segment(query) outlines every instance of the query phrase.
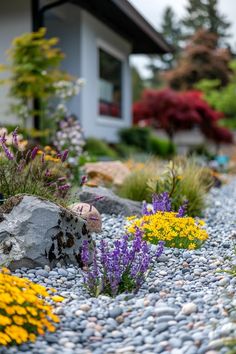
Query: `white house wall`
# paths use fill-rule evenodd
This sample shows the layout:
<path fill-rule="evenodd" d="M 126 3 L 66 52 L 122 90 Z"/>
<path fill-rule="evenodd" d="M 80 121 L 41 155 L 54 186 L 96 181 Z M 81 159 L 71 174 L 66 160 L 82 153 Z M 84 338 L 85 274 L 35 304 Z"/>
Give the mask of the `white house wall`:
<path fill-rule="evenodd" d="M 79 95 L 72 100 L 69 104 L 69 108 L 70 112 L 76 114 L 82 123 L 86 137 L 91 136 L 113 141 L 117 140 L 117 132 L 120 128 L 131 124 L 131 102 L 132 104 L 129 59 L 129 55 L 131 51 L 131 45 L 125 40 L 115 33 L 108 27 L 87 12 L 72 4 L 65 4 L 47 12 L 45 19 L 45 25 L 47 28 L 47 37 L 55 36 L 60 38 L 59 46 L 66 55 L 61 67 L 74 76 L 84 78 L 86 82 Z M 119 52 L 124 59 L 123 66 L 123 91 L 122 95 L 123 111 L 123 119 L 119 120 L 114 118 L 99 118 L 98 109 L 98 46 L 99 42 Z"/>
<path fill-rule="evenodd" d="M 86 135 L 101 138 L 110 141 L 117 141 L 117 131 L 122 127 L 129 126 L 131 123 L 131 106 L 132 102 L 131 91 L 131 83 L 129 61 L 129 55 L 131 51 L 131 44 L 122 38 L 94 17 L 85 11 L 81 10 L 80 54 L 80 75 L 86 80 L 86 84 L 82 90 L 80 104 L 80 115 Z M 97 44 L 102 43 L 113 50 L 118 52 L 124 57 L 123 68 L 122 103 L 123 119 L 121 120 L 114 118 L 103 118 L 99 117 L 98 108 L 98 54 Z"/>
<path fill-rule="evenodd" d="M 9 48 L 13 39 L 23 33 L 31 31 L 31 15 L 30 0 L 0 0 L 0 64 L 7 64 L 7 57 L 6 52 Z M 0 85 L 0 125 L 4 124 L 13 124 L 17 123 L 17 117 L 7 114 L 7 112 L 9 109 L 10 100 L 8 97 L 8 88 L 4 85 L 5 86 Z M 4 77 L 2 73 L 0 73 L 0 77 L 3 78 Z"/>
<path fill-rule="evenodd" d="M 62 69 L 69 73 L 71 75 L 75 77 L 80 77 L 80 12 L 81 12 L 79 7 L 71 4 L 65 4 L 47 12 L 45 18 L 44 24 L 47 29 L 47 37 L 59 37 L 59 46 L 65 54 L 65 58 L 62 62 Z M 80 108 L 79 97 L 75 97 L 70 101 L 69 106 L 70 112 L 76 114 L 79 118 L 80 112 Z"/>

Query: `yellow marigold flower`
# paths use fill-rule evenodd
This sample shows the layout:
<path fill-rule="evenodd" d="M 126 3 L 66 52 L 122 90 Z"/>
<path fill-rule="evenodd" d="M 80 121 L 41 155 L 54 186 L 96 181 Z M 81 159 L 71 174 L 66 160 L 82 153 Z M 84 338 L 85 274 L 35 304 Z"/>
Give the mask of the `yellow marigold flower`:
<path fill-rule="evenodd" d="M 18 316 L 16 315 L 12 317 L 15 324 L 18 325 L 22 325 L 26 322 L 25 321 L 24 317 Z"/>
<path fill-rule="evenodd" d="M 59 322 L 59 318 L 53 314 L 53 307 L 46 301 L 53 298 L 48 292 L 45 287 L 34 283 L 27 279 L 21 278 L 11 275 L 7 269 L 3 268 L 0 271 L 0 345 L 7 345 L 11 344 L 18 345 L 27 341 L 35 341 L 37 335 L 44 334 L 46 330 L 54 332 L 56 327 L 52 324 Z M 58 301 L 63 298 L 57 295 Z"/>
<path fill-rule="evenodd" d="M 65 299 L 61 296 L 56 295 L 52 297 L 52 300 L 55 302 L 61 302 Z"/>
<path fill-rule="evenodd" d="M 5 293 L 1 294 L 1 302 L 3 302 L 7 304 L 10 304 L 13 300 L 12 296 L 11 296 L 7 293 L 3 294 Z"/>
<path fill-rule="evenodd" d="M 6 345 L 11 342 L 11 339 L 7 334 L 0 332 L 0 344 L 5 345 Z"/>
<path fill-rule="evenodd" d="M 32 343 L 33 342 L 36 340 L 36 335 L 32 333 L 30 333 L 29 335 L 29 339 Z"/>
<path fill-rule="evenodd" d="M 5 316 L 1 315 L 0 316 L 0 326 L 4 326 L 8 325 L 12 323 L 11 319 Z"/>
<path fill-rule="evenodd" d="M 27 312 L 25 308 L 20 306 L 14 306 L 15 312 L 16 313 L 19 315 L 25 315 Z"/>
<path fill-rule="evenodd" d="M 191 243 L 188 245 L 188 249 L 191 250 L 195 249 L 196 247 L 197 246 L 193 243 Z"/>

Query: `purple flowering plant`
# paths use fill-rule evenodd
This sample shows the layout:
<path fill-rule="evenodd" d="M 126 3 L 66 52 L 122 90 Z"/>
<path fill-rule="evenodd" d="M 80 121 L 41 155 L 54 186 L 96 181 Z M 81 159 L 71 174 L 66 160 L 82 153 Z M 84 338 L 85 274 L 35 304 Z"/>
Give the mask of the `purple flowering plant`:
<path fill-rule="evenodd" d="M 159 211 L 164 212 L 171 212 L 173 211 L 172 206 L 172 202 L 168 192 L 162 192 L 164 193 L 157 194 L 153 194 L 152 199 L 152 204 L 151 208 L 147 208 L 147 204 L 144 200 L 142 207 L 142 215 L 151 215 L 155 214 Z M 179 217 L 183 217 L 185 216 L 187 211 L 188 202 L 186 199 L 181 206 L 179 208 L 176 216 Z"/>
<path fill-rule="evenodd" d="M 132 240 L 128 235 L 124 235 L 120 240 L 115 240 L 113 246 L 108 245 L 106 241 L 102 240 L 95 250 L 91 264 L 89 264 L 89 243 L 84 240 L 81 253 L 81 259 L 84 266 L 83 274 L 85 287 L 93 297 L 102 294 L 114 297 L 118 294 L 126 292 L 137 292 L 145 280 L 147 273 L 151 270 L 153 257 L 156 258 L 162 254 L 164 246 L 164 242 L 160 242 L 154 255 L 148 243 L 143 238 L 143 234 L 138 228 Z"/>
<path fill-rule="evenodd" d="M 39 147 L 36 146 L 31 149 L 24 151 L 20 148 L 17 129 L 17 127 L 11 135 L 11 145 L 9 147 L 5 132 L 0 137 L 0 192 L 3 197 L 2 199 L 5 200 L 10 197 L 19 194 L 29 194 L 36 195 L 61 204 L 65 204 L 64 200 L 70 188 L 70 184 L 66 181 L 69 179 L 65 176 L 59 178 L 50 171 L 47 161 L 45 161 L 45 154 L 39 155 Z M 64 163 L 68 155 L 68 151 L 65 151 L 60 154 L 60 167 L 63 171 Z"/>

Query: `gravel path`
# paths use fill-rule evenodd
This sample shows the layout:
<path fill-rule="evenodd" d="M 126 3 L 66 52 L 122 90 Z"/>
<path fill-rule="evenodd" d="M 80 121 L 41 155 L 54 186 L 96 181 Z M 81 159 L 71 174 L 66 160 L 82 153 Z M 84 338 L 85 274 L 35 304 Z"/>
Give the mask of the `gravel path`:
<path fill-rule="evenodd" d="M 236 180 L 219 190 L 212 190 L 209 196 L 210 208 L 206 210 L 206 220 L 210 237 L 203 248 L 197 251 L 186 251 L 170 249 L 166 249 L 143 286 L 137 294 L 120 295 L 113 299 L 103 296 L 97 298 L 90 298 L 82 286 L 82 277 L 75 267 L 57 268 L 52 271 L 40 269 L 32 270 L 22 269 L 17 271 L 16 275 L 25 276 L 44 285 L 57 288 L 66 301 L 62 304 L 57 305 L 56 312 L 61 317 L 61 321 L 56 332 L 37 339 L 36 343 L 23 345 L 19 348 L 0 349 L 0 353 L 53 354 L 59 353 L 68 354 L 102 354 L 106 353 L 123 354 L 133 354 L 137 353 L 150 354 L 154 353 L 171 354 L 204 354 L 227 353 L 227 348 L 219 348 L 219 344 L 224 337 L 236 335 L 236 279 L 225 273 L 218 272 L 219 269 L 228 269 L 232 263 L 236 264 L 234 249 L 236 238 Z M 98 238 L 119 237 L 124 221 L 122 217 L 112 217 L 103 215 L 104 232 Z M 234 303 L 235 310 L 230 311 Z"/>

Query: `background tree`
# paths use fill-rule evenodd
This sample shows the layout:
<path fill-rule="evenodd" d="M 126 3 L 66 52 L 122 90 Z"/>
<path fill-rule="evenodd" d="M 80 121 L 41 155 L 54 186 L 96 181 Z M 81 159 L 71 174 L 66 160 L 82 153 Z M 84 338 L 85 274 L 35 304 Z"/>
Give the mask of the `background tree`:
<path fill-rule="evenodd" d="M 215 109 L 219 111 L 224 113 L 225 119 L 221 122 L 224 126 L 232 129 L 236 129 L 236 69 L 236 59 L 230 63 L 230 67 L 232 70 L 232 74 L 228 85 L 220 89 L 218 80 L 209 80 L 203 79 L 205 80 L 200 81 L 196 87 L 201 90 L 204 94 L 204 96 L 208 103 Z"/>
<path fill-rule="evenodd" d="M 189 0 L 186 8 L 187 14 L 182 22 L 186 30 L 186 35 L 191 35 L 200 29 L 204 28 L 210 32 L 216 34 L 219 40 L 224 39 L 229 36 L 228 31 L 230 24 L 225 16 L 225 15 L 219 13 L 218 6 L 218 0 Z"/>
<path fill-rule="evenodd" d="M 172 68 L 175 64 L 178 57 L 181 49 L 180 45 L 182 36 L 181 26 L 181 22 L 176 19 L 176 15 L 171 7 L 167 6 L 163 13 L 161 25 L 159 31 L 167 41 L 173 48 L 173 52 L 162 55 L 156 56 L 158 55 L 153 55 L 149 56 L 150 62 L 147 67 L 151 71 L 151 76 L 147 83 L 148 87 L 157 88 L 163 86 L 163 80 L 160 74 L 162 70 L 168 70 Z"/>
<path fill-rule="evenodd" d="M 174 52 L 170 54 L 169 53 L 161 56 L 161 60 L 165 69 L 169 69 L 172 68 L 175 63 L 177 58 L 178 58 L 181 48 L 181 43 L 182 33 L 181 22 L 176 19 L 176 15 L 171 7 L 166 7 L 163 14 L 160 31 L 169 44 L 174 48 Z"/>
<path fill-rule="evenodd" d="M 172 141 L 176 132 L 180 130 L 190 130 L 197 126 L 207 138 L 212 140 L 217 143 L 224 142 L 232 142 L 232 134 L 227 129 L 219 127 L 218 122 L 222 117 L 221 113 L 211 108 L 208 103 L 204 100 L 201 92 L 197 91 L 178 92 L 167 88 L 168 89 L 156 90 L 145 90 L 142 97 L 141 101 L 135 103 L 133 109 L 134 123 L 137 124 L 144 120 L 149 124 L 156 128 L 160 128 L 164 130 L 171 141 Z"/>
<path fill-rule="evenodd" d="M 165 77 L 169 85 L 173 88 L 179 90 L 184 90 L 193 88 L 197 82 L 203 79 L 218 79 L 221 87 L 227 84 L 229 80 L 231 71 L 228 65 L 231 59 L 230 54 L 228 49 L 218 48 L 217 44 L 218 38 L 216 34 L 208 32 L 207 30 L 200 29 L 189 41 L 179 60 L 178 64 L 176 68 L 165 73 Z"/>

